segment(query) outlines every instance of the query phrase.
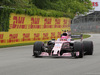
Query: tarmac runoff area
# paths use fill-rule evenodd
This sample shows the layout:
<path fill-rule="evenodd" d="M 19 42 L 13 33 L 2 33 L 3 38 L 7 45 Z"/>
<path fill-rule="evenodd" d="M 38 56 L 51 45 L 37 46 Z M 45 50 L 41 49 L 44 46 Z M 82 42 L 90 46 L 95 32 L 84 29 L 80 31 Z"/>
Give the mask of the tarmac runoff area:
<path fill-rule="evenodd" d="M 32 53 L 33 47 L 32 45 L 28 46 L 13 47 L 9 48 L 0 48 L 0 75 L 100 75 L 100 34 L 91 34 L 91 37 L 87 39 L 84 40 L 89 40 L 93 41 L 94 45 L 94 53 L 91 57 L 90 55 L 85 56 L 81 59 L 82 58 L 77 59 L 69 58 L 35 58 L 31 55 L 34 53 Z"/>

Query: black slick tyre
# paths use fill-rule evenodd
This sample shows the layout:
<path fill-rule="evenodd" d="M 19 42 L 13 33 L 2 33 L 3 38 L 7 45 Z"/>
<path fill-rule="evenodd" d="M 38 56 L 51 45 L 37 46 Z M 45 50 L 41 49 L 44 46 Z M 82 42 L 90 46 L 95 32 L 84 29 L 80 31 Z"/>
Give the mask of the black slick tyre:
<path fill-rule="evenodd" d="M 84 51 L 85 51 L 85 55 L 93 55 L 93 42 L 91 41 L 83 41 Z"/>
<path fill-rule="evenodd" d="M 79 52 L 79 56 L 76 56 L 76 53 L 74 57 L 77 58 L 83 58 L 84 55 L 83 44 L 82 42 L 75 42 L 74 45 L 74 52 Z"/>
<path fill-rule="evenodd" d="M 38 57 L 41 53 L 43 50 L 44 43 L 39 41 L 38 41 L 34 43 L 33 50 L 33 56 Z"/>

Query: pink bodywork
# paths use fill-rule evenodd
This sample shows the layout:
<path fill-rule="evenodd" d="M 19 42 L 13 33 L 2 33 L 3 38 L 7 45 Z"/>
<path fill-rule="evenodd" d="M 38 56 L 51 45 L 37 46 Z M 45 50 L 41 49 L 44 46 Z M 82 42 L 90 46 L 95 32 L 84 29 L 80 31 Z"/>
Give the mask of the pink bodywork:
<path fill-rule="evenodd" d="M 59 50 L 59 53 L 62 47 L 63 43 L 68 42 L 72 41 L 71 40 L 70 36 L 62 36 L 62 37 L 57 39 L 57 41 L 55 41 L 55 45 L 53 49 L 51 50 L 55 51 L 53 53 L 55 56 Z M 71 53 L 63 53 L 62 57 L 63 56 L 71 56 Z M 57 55 L 60 56 L 60 54 Z"/>
<path fill-rule="evenodd" d="M 71 37 L 69 36 L 61 36 L 63 37 L 59 38 L 55 41 L 55 44 L 53 48 L 51 52 L 51 55 L 50 55 L 46 52 L 42 52 L 40 56 L 52 56 L 52 51 L 54 51 L 53 54 L 54 55 L 58 54 L 59 57 L 60 55 L 61 54 L 57 52 L 59 51 L 60 52 L 62 47 L 63 43 L 67 42 L 71 42 Z M 70 53 L 63 53 L 62 56 L 71 56 L 73 55 L 69 52 Z M 79 52 L 76 52 L 76 56 L 79 56 Z"/>

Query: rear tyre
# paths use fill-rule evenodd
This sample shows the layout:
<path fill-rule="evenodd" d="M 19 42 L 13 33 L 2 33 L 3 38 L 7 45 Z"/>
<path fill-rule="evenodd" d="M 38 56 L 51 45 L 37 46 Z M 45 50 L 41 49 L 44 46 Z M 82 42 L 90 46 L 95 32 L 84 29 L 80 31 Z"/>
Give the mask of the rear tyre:
<path fill-rule="evenodd" d="M 91 41 L 83 41 L 84 51 L 85 51 L 85 55 L 93 55 L 93 42 Z"/>
<path fill-rule="evenodd" d="M 83 43 L 81 42 L 75 42 L 74 45 L 74 52 L 79 52 L 79 56 L 75 56 L 77 55 L 75 53 L 74 56 L 76 58 L 83 58 L 84 54 L 83 47 Z"/>
<path fill-rule="evenodd" d="M 42 42 L 38 42 L 40 41 L 36 42 L 35 41 L 33 48 L 33 55 L 36 57 L 38 57 L 41 53 L 43 50 L 44 43 Z"/>

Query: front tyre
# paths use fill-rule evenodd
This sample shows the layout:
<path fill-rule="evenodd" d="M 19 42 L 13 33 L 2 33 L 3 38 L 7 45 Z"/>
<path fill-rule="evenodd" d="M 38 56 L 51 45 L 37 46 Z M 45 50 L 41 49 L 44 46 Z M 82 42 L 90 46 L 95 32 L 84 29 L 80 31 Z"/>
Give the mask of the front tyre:
<path fill-rule="evenodd" d="M 79 56 L 76 56 L 76 54 L 73 56 L 76 58 L 83 58 L 84 55 L 83 44 L 82 42 L 75 42 L 74 45 L 74 52 L 79 52 Z"/>
<path fill-rule="evenodd" d="M 39 41 L 38 41 L 34 43 L 33 50 L 33 55 L 36 57 L 38 57 L 41 53 L 43 50 L 44 43 Z"/>

